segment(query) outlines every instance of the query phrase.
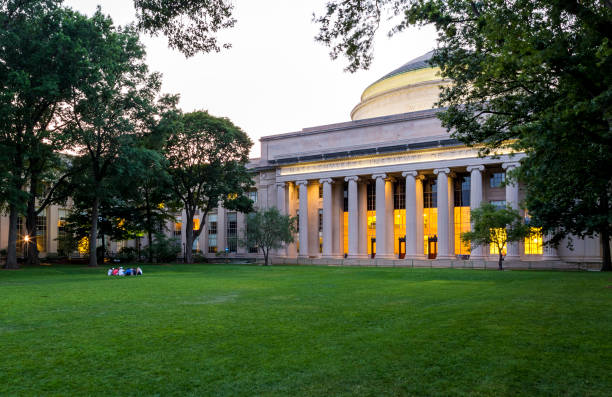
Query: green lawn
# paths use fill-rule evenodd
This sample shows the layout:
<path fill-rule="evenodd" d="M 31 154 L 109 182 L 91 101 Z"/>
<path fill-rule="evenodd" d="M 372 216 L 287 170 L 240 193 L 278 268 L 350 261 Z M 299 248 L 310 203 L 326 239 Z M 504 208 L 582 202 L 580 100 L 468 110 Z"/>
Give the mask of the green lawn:
<path fill-rule="evenodd" d="M 108 278 L 105 269 L 55 266 L 0 272 L 0 395 L 108 395 L 317 396 L 478 395 L 489 396 L 512 395 L 609 396 L 612 390 L 612 274 L 586 272 L 485 271 L 449 269 L 224 266 L 180 265 L 172 266 L 144 266 L 144 277 Z"/>

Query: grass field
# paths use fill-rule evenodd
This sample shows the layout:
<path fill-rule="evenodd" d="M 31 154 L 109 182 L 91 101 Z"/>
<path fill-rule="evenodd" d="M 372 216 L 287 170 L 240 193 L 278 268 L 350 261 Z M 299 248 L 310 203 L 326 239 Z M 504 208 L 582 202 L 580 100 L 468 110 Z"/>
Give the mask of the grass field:
<path fill-rule="evenodd" d="M 505 395 L 610 396 L 612 392 L 612 274 L 588 272 L 508 272 L 443 269 L 223 266 L 180 265 L 172 266 L 145 266 L 143 277 L 109 278 L 105 269 L 55 266 L 0 272 L 0 395 L 88 395 L 335 396 L 462 395 L 501 396 Z"/>

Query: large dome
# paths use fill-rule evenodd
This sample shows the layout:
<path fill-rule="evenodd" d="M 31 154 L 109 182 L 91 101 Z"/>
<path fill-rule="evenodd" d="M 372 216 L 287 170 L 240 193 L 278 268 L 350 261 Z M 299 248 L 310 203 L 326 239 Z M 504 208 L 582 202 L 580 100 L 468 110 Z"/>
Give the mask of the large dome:
<path fill-rule="evenodd" d="M 439 68 L 430 66 L 429 62 L 434 52 L 430 52 L 412 60 L 387 74 L 366 88 L 361 96 L 361 102 L 351 111 L 351 120 L 357 120 L 429 109 L 433 108 L 434 103 L 438 101 L 440 86 L 450 83 L 439 77 Z"/>

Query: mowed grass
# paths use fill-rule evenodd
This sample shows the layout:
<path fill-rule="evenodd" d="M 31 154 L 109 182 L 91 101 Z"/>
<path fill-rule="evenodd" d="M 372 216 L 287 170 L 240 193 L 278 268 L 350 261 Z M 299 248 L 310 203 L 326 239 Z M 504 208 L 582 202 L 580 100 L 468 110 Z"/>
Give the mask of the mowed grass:
<path fill-rule="evenodd" d="M 0 395 L 30 395 L 293 396 L 396 396 L 511 395 L 610 396 L 612 392 L 612 274 L 588 272 L 509 272 L 444 269 L 234 266 L 177 265 L 173 266 L 144 266 L 144 277 L 108 278 L 105 269 L 57 266 L 0 272 Z"/>

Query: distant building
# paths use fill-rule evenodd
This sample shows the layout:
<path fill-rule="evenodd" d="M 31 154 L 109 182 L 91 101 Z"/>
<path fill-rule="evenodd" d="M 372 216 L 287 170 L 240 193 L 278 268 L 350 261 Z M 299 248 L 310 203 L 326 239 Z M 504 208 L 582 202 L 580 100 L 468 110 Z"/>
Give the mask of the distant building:
<path fill-rule="evenodd" d="M 248 194 L 258 208 L 277 207 L 283 212 L 299 217 L 299 232 L 295 243 L 276 253 L 273 263 L 354 264 L 446 266 L 468 259 L 477 265 L 497 257 L 494 247 L 473 249 L 460 241 L 460 233 L 470 229 L 470 210 L 484 201 L 503 206 L 509 204 L 516 208 L 525 195 L 521 187 L 504 183 L 506 171 L 516 167 L 522 155 L 502 153 L 495 159 L 478 157 L 477 149 L 470 148 L 451 138 L 435 115 L 439 110 L 433 108 L 441 87 L 451 83 L 438 77 L 438 70 L 429 66 L 430 52 L 405 64 L 367 87 L 351 113 L 351 122 L 305 128 L 297 132 L 261 137 L 261 158 L 251 160 L 249 167 L 253 172 L 257 188 Z M 506 264 L 518 267 L 559 267 L 601 262 L 599 239 L 573 239 L 574 250 L 569 250 L 564 242 L 555 249 L 541 245 L 545 236 L 537 236 L 507 247 Z M 240 247 L 238 239 L 245 227 L 245 215 L 220 208 L 208 215 L 204 230 L 192 247 L 211 259 L 222 254 L 236 258 L 256 256 L 255 248 Z M 67 209 L 52 206 L 40 220 L 42 256 L 57 249 L 57 239 Z M 169 232 L 184 241 L 184 217 L 178 214 L 176 222 L 168 225 Z M 0 218 L 0 247 L 7 246 L 8 217 Z M 111 243 L 110 251 L 116 251 L 126 244 L 133 246 L 135 242 Z"/>

